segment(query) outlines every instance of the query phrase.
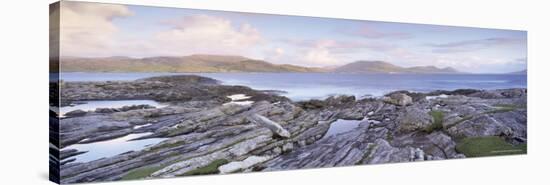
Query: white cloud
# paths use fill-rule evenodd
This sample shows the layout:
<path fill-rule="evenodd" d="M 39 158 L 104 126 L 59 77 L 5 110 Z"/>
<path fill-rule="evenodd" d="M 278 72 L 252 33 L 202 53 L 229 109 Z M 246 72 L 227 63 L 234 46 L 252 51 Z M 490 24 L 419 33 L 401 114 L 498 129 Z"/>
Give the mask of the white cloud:
<path fill-rule="evenodd" d="M 244 23 L 236 26 L 229 20 L 219 17 L 204 15 L 187 16 L 177 20 L 163 21 L 172 27 L 166 30 L 156 32 L 150 37 L 137 36 L 132 33 L 122 33 L 113 20 L 134 15 L 126 6 L 121 5 L 74 2 L 63 2 L 61 8 L 61 32 L 60 36 L 62 56 L 72 56 L 101 57 L 118 55 L 140 57 L 165 55 L 174 56 L 179 56 L 203 53 L 203 54 L 238 55 L 249 56 L 251 48 L 262 42 L 260 32 L 249 24 Z"/>
<path fill-rule="evenodd" d="M 215 54 L 246 55 L 249 49 L 262 41 L 262 38 L 258 30 L 248 24 L 241 24 L 236 27 L 232 25 L 231 21 L 218 17 L 203 15 L 187 16 L 180 20 L 169 22 L 174 27 L 169 30 L 157 33 L 153 39 L 154 46 L 159 47 L 158 54 L 167 55 L 186 55 L 200 53 Z"/>
<path fill-rule="evenodd" d="M 304 56 L 300 59 L 302 62 L 311 66 L 323 66 L 336 65 L 340 63 L 340 62 L 337 57 L 332 54 L 329 48 L 333 46 L 336 42 L 329 40 L 324 40 L 316 43 L 315 47 L 306 50 L 306 52 Z"/>
<path fill-rule="evenodd" d="M 408 39 L 414 37 L 410 34 L 405 32 L 393 31 L 383 31 L 376 29 L 376 25 L 372 25 L 366 24 L 359 29 L 354 31 L 343 31 L 344 33 L 349 32 L 349 34 L 366 38 L 373 39 Z"/>
<path fill-rule="evenodd" d="M 104 4 L 73 2 L 62 2 L 60 7 L 61 11 L 60 35 L 61 49 L 62 55 L 85 56 L 90 56 L 105 55 L 109 54 L 114 47 L 118 44 L 115 38 L 115 36 L 119 30 L 112 22 L 113 19 L 130 16 L 132 15 L 128 8 L 122 5 Z"/>
<path fill-rule="evenodd" d="M 460 53 L 440 53 L 442 54 L 419 51 L 411 51 L 404 48 L 400 48 L 386 53 L 386 60 L 395 64 L 408 67 L 415 66 L 423 66 L 430 65 L 438 67 L 452 67 L 461 71 L 468 72 L 493 72 L 498 71 L 505 72 L 511 67 L 517 67 L 526 64 L 520 59 L 512 60 L 505 57 L 506 56 L 476 55 L 467 55 Z"/>
<path fill-rule="evenodd" d="M 280 48 L 276 48 L 275 50 L 275 54 L 279 56 L 284 54 L 285 53 L 284 49 Z"/>
<path fill-rule="evenodd" d="M 333 40 L 326 39 L 322 40 L 282 40 L 286 47 L 272 47 L 265 50 L 264 54 L 264 60 L 274 63 L 283 64 L 290 64 L 304 66 L 310 66 L 319 67 L 336 65 L 341 62 L 341 57 L 338 51 L 342 49 L 342 43 Z"/>
<path fill-rule="evenodd" d="M 274 47 L 276 48 L 270 48 L 265 50 L 263 54 L 263 60 L 274 63 L 281 63 L 288 62 L 289 58 L 289 55 L 287 55 L 284 49 L 279 47 Z"/>

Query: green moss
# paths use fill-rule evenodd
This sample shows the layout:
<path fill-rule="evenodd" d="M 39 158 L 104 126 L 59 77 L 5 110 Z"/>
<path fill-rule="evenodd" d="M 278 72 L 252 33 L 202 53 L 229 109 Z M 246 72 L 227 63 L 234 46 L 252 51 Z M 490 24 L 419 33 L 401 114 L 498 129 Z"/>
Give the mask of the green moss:
<path fill-rule="evenodd" d="M 131 171 L 122 177 L 122 180 L 131 180 L 142 179 L 163 168 L 165 166 L 160 166 L 156 167 L 145 167 L 136 169 Z"/>
<path fill-rule="evenodd" d="M 503 108 L 513 108 L 517 109 L 522 108 L 526 108 L 526 105 L 522 104 L 517 105 L 519 104 L 496 104 L 493 106 Z"/>
<path fill-rule="evenodd" d="M 517 105 L 511 104 L 497 104 L 493 106 L 497 108 L 496 109 L 484 112 L 487 114 L 501 113 L 506 112 L 512 111 L 516 110 L 520 108 L 523 108 L 524 106 Z"/>
<path fill-rule="evenodd" d="M 429 126 L 424 129 L 425 132 L 430 133 L 434 131 L 443 129 L 443 126 L 444 112 L 440 111 L 431 111 L 429 114 L 431 115 L 433 119 L 433 123 Z"/>
<path fill-rule="evenodd" d="M 489 136 L 487 137 L 475 137 L 465 138 L 457 144 L 456 149 L 458 152 L 462 153 L 468 157 L 494 156 L 501 155 L 523 154 L 527 153 L 527 145 L 525 144 L 517 145 L 513 145 L 508 143 L 501 138 L 496 136 Z"/>
<path fill-rule="evenodd" d="M 489 114 L 500 113 L 513 111 L 517 109 L 513 107 L 498 107 L 498 108 L 493 110 L 487 111 L 484 113 Z"/>
<path fill-rule="evenodd" d="M 390 142 L 393 141 L 393 134 L 392 134 L 389 132 L 387 132 L 386 135 L 386 140 Z"/>
<path fill-rule="evenodd" d="M 183 176 L 201 175 L 214 174 L 215 174 L 219 173 L 218 167 L 223 165 L 229 163 L 229 161 L 225 159 L 218 159 L 214 161 L 213 161 L 209 164 L 206 166 L 189 171 L 183 174 Z"/>

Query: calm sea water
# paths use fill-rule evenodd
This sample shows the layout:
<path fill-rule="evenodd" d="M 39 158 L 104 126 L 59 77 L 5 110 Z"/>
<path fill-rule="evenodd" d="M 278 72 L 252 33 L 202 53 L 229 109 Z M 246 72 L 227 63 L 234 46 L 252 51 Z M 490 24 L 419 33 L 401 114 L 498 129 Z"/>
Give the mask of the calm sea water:
<path fill-rule="evenodd" d="M 463 88 L 485 89 L 516 88 L 520 87 L 525 88 L 527 85 L 527 75 L 478 74 L 404 74 L 342 74 L 320 73 L 192 73 L 194 74 L 213 78 L 219 80 L 224 84 L 233 85 L 242 85 L 261 90 L 278 90 L 287 91 L 284 95 L 294 100 L 300 100 L 316 98 L 323 98 L 330 95 L 343 94 L 353 95 L 360 97 L 368 95 L 379 96 L 392 91 L 401 90 L 405 90 L 421 92 L 426 92 L 436 90 L 451 90 Z M 60 78 L 65 81 L 95 81 L 118 80 L 126 81 L 155 76 L 185 74 L 189 73 L 79 73 L 61 73 Z"/>

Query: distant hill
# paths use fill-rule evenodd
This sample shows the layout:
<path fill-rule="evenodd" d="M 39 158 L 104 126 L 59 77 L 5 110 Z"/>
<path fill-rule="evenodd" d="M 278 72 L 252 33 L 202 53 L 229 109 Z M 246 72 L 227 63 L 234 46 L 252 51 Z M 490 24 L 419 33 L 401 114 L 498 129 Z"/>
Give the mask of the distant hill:
<path fill-rule="evenodd" d="M 66 72 L 320 72 L 325 70 L 318 68 L 311 68 L 285 64 L 281 65 L 273 64 L 260 60 L 256 60 L 240 56 L 206 55 L 191 55 L 182 57 L 158 57 L 138 58 L 120 57 L 90 58 L 62 57 L 60 62 L 61 64 L 61 71 Z"/>
<path fill-rule="evenodd" d="M 409 67 L 409 68 L 397 66 L 387 62 L 379 61 L 357 61 L 332 69 L 331 72 L 340 73 L 364 73 L 368 74 L 370 73 L 374 74 L 381 73 L 379 74 L 398 73 L 404 73 L 427 74 L 434 74 L 461 73 L 455 69 L 450 67 L 444 68 L 438 68 L 434 66 L 425 66 Z"/>
<path fill-rule="evenodd" d="M 439 68 L 432 66 L 403 67 L 397 66 L 387 62 L 379 61 L 360 61 L 354 62 L 341 66 L 333 66 L 320 68 L 299 66 L 286 64 L 274 64 L 261 60 L 256 60 L 240 56 L 218 55 L 191 55 L 180 57 L 159 57 L 133 58 L 121 56 L 98 58 L 66 57 L 61 57 L 60 62 L 60 71 L 65 72 L 191 72 L 290 72 L 298 72 L 302 73 L 313 72 L 355 73 L 416 73 L 429 74 L 436 73 L 440 74 L 445 73 L 461 73 L 451 67 L 443 68 Z"/>

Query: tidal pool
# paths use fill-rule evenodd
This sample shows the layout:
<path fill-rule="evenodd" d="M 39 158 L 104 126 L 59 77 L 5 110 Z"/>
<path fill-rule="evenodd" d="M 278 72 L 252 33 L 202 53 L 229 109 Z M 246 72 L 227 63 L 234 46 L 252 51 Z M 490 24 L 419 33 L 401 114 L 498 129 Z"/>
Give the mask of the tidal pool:
<path fill-rule="evenodd" d="M 330 137 L 330 136 L 346 132 L 350 131 L 358 127 L 360 123 L 368 119 L 360 120 L 349 120 L 339 119 L 332 123 L 331 123 L 330 127 L 322 139 Z"/>
<path fill-rule="evenodd" d="M 79 155 L 75 156 L 76 160 L 75 162 L 88 162 L 107 157 L 111 157 L 116 155 L 130 151 L 137 151 L 142 149 L 148 146 L 156 144 L 166 139 L 167 138 L 152 138 L 148 139 L 138 140 L 129 141 L 129 140 L 151 134 L 152 133 L 140 133 L 138 134 L 130 134 L 126 136 L 110 140 L 91 143 L 81 144 L 76 144 L 69 146 L 64 149 L 76 149 L 79 151 L 87 151 L 89 152 Z"/>

